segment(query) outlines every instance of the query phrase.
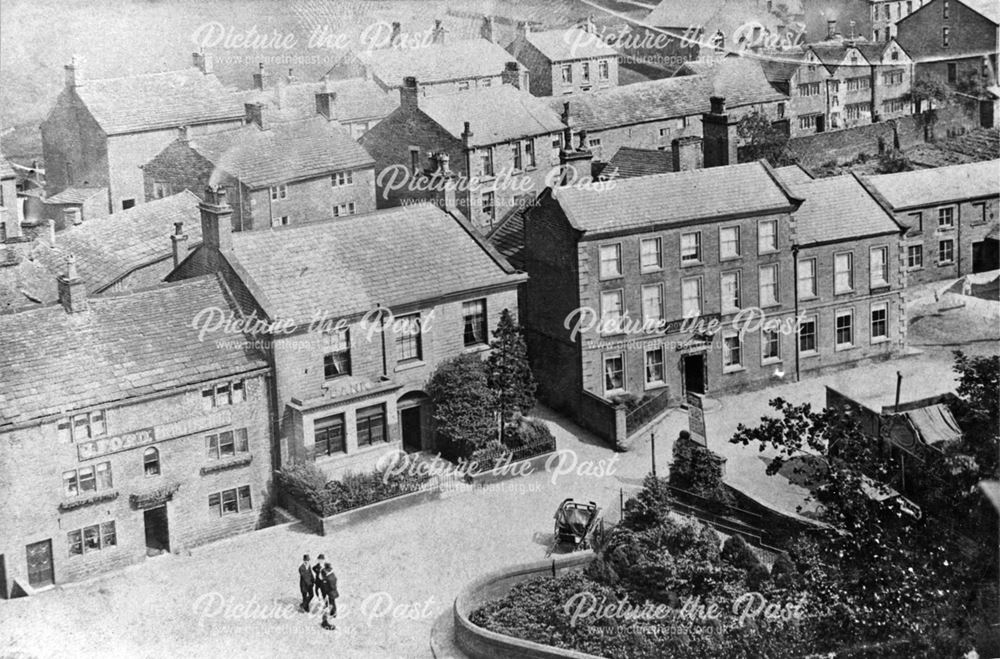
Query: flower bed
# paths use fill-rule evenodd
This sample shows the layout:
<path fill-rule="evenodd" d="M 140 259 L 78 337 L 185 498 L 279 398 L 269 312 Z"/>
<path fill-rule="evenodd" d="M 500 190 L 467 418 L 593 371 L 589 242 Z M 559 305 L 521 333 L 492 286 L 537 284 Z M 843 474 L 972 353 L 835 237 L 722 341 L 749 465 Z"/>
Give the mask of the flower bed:
<path fill-rule="evenodd" d="M 431 477 L 426 474 L 416 473 L 384 474 L 378 471 L 348 474 L 341 480 L 327 481 L 324 473 L 310 462 L 280 470 L 277 475 L 278 483 L 283 491 L 320 517 L 326 517 L 418 491 L 424 487 Z"/>

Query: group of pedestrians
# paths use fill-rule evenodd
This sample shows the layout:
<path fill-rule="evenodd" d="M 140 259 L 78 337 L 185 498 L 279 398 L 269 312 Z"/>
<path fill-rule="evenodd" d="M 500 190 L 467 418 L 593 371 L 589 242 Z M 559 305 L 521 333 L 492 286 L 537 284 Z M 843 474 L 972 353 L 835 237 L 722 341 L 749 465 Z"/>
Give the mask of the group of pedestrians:
<path fill-rule="evenodd" d="M 339 595 L 337 584 L 337 577 L 333 570 L 331 563 L 326 562 L 323 554 L 318 555 L 316 564 L 312 563 L 310 556 L 306 553 L 298 569 L 300 580 L 300 589 L 302 596 L 301 609 L 309 613 L 311 602 L 314 596 L 319 598 L 323 607 L 323 616 L 321 626 L 325 629 L 336 629 L 331 620 L 337 616 L 336 600 Z"/>

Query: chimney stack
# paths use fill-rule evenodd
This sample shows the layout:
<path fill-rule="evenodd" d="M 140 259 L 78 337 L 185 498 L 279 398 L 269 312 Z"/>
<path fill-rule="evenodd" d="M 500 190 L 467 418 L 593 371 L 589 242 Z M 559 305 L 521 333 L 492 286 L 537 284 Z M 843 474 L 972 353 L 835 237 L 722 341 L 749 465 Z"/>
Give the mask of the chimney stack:
<path fill-rule="evenodd" d="M 483 23 L 480 30 L 480 36 L 484 39 L 491 42 L 496 43 L 495 20 L 492 15 L 484 16 Z"/>
<path fill-rule="evenodd" d="M 71 254 L 66 258 L 67 268 L 66 274 L 57 275 L 58 300 L 67 313 L 77 313 L 87 310 L 87 297 L 84 282 L 78 275 L 75 263 L 75 256 Z"/>
<path fill-rule="evenodd" d="M 294 84 L 297 80 L 296 76 L 295 76 L 292 68 L 289 68 L 286 80 L 286 84 L 290 85 Z"/>
<path fill-rule="evenodd" d="M 432 43 L 439 44 L 445 43 L 445 38 L 447 30 L 444 28 L 440 19 L 436 19 L 432 34 Z"/>
<path fill-rule="evenodd" d="M 64 66 L 65 76 L 65 84 L 68 89 L 72 89 L 82 84 L 83 80 L 83 73 L 80 58 L 74 54 L 69 63 Z"/>
<path fill-rule="evenodd" d="M 469 121 L 465 121 L 463 127 L 463 132 L 461 136 L 463 141 L 463 144 L 466 149 L 471 148 L 471 144 L 474 133 L 471 130 L 471 125 Z"/>
<path fill-rule="evenodd" d="M 174 223 L 175 233 L 171 236 L 173 263 L 174 268 L 177 268 L 180 263 L 187 254 L 186 243 L 188 236 L 183 233 L 183 222 L 178 221 Z"/>
<path fill-rule="evenodd" d="M 703 167 L 703 147 L 701 138 L 693 135 L 673 139 L 671 145 L 673 172 L 700 169 Z"/>
<path fill-rule="evenodd" d="M 518 30 L 520 34 L 526 37 L 531 33 L 531 27 L 529 21 L 522 21 L 518 23 Z"/>
<path fill-rule="evenodd" d="M 392 30 L 389 43 L 389 47 L 397 47 L 400 45 L 401 37 L 401 26 L 400 22 L 392 22 Z"/>
<path fill-rule="evenodd" d="M 331 122 L 336 118 L 336 113 L 335 109 L 337 96 L 336 92 L 322 91 L 315 94 L 316 112 Z"/>
<path fill-rule="evenodd" d="M 519 63 L 516 61 L 508 61 L 502 74 L 502 83 L 511 85 L 518 89 L 523 89 L 524 84 L 523 75 Z"/>
<path fill-rule="evenodd" d="M 400 89 L 400 106 L 410 111 L 415 110 L 419 107 L 419 84 L 416 78 L 412 76 L 408 76 L 403 78 L 403 85 Z"/>
<path fill-rule="evenodd" d="M 54 248 L 56 245 L 56 224 L 54 219 L 49 219 L 48 222 L 49 236 L 49 240 L 50 246 Z"/>
<path fill-rule="evenodd" d="M 77 226 L 83 223 L 81 208 L 73 206 L 75 207 L 67 207 L 63 209 L 64 228 L 68 228 L 71 226 Z"/>
<path fill-rule="evenodd" d="M 827 19 L 827 39 L 834 39 L 836 35 L 837 20 L 833 19 Z"/>
<path fill-rule="evenodd" d="M 704 156 L 704 168 L 737 164 L 737 136 L 736 132 L 737 120 L 729 115 L 726 110 L 724 97 L 712 96 L 710 100 L 711 111 L 702 115 Z"/>
<path fill-rule="evenodd" d="M 192 65 L 206 75 L 214 73 L 214 60 L 212 56 L 203 52 L 192 52 Z"/>
<path fill-rule="evenodd" d="M 230 249 L 232 245 L 232 210 L 227 201 L 226 189 L 222 186 L 209 186 L 205 190 L 205 198 L 199 205 L 201 220 L 203 245 L 212 253 Z"/>
<path fill-rule="evenodd" d="M 4 228 L 4 240 L 0 242 L 17 242 L 21 240 L 22 234 L 21 223 L 19 217 L 17 204 L 20 200 L 15 200 L 15 205 L 10 207 L 0 207 L 0 223 L 2 223 Z"/>
<path fill-rule="evenodd" d="M 178 128 L 178 140 L 184 143 L 189 143 L 189 131 L 188 126 L 184 125 Z"/>
<path fill-rule="evenodd" d="M 564 138 L 565 149 L 560 150 L 559 156 L 561 171 L 561 185 L 566 185 L 582 179 L 589 179 L 592 175 L 592 167 L 593 153 L 587 146 L 587 133 L 584 129 L 577 134 L 578 143 L 575 150 L 572 145 L 572 128 L 567 126 Z M 564 105 L 564 116 L 568 114 L 568 101 Z"/>
<path fill-rule="evenodd" d="M 253 74 L 253 88 L 256 90 L 261 91 L 265 88 L 266 76 L 264 65 L 261 61 L 258 66 L 258 71 Z"/>
<path fill-rule="evenodd" d="M 245 103 L 245 120 L 246 124 L 256 124 L 260 130 L 266 130 L 267 128 L 265 117 L 265 113 L 263 104 L 259 102 L 253 103 Z"/>

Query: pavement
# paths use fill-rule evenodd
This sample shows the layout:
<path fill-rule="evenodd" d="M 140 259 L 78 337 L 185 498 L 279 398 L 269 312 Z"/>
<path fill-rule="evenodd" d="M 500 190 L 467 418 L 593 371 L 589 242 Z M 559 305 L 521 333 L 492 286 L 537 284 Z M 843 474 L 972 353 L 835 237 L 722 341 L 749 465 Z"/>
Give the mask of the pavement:
<path fill-rule="evenodd" d="M 537 414 L 552 427 L 562 457 L 548 469 L 474 490 L 464 487 L 446 492 L 443 497 L 320 537 L 309 532 L 299 523 L 285 524 L 197 548 L 188 556 L 166 555 L 84 582 L 62 586 L 33 597 L 0 602 L 0 656 L 49 657 L 123 657 L 202 656 L 269 657 L 293 654 L 372 658 L 430 657 L 431 628 L 447 614 L 459 590 L 476 577 L 512 564 L 543 559 L 549 553 L 555 508 L 566 497 L 597 501 L 606 511 L 617 511 L 620 494 L 637 490 L 654 462 L 659 475 L 667 475 L 673 440 L 688 425 L 685 411 L 670 410 L 649 429 L 656 437 L 655 458 L 648 434 L 638 439 L 628 453 L 617 454 L 592 435 L 543 407 Z M 766 403 L 775 396 L 823 407 L 826 384 L 861 398 L 878 398 L 894 392 L 897 370 L 903 374 L 902 400 L 942 393 L 955 387 L 950 354 L 944 350 L 852 369 L 798 382 L 783 382 L 764 390 L 708 400 L 705 412 L 709 448 L 727 458 L 725 481 L 769 505 L 794 514 L 806 492 L 779 477 L 765 476 L 767 453 L 727 442 L 739 423 L 753 424 L 770 411 Z M 297 564 L 303 553 L 329 556 L 339 577 L 338 630 L 322 630 L 318 613 L 298 612 Z"/>

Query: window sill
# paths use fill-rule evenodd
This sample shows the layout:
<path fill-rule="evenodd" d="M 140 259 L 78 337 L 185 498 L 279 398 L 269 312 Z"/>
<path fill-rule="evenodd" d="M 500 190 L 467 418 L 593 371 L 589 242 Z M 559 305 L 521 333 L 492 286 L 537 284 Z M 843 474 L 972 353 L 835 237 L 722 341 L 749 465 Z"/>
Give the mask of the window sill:
<path fill-rule="evenodd" d="M 801 302 L 818 300 L 820 296 L 813 294 L 804 296 L 800 294 L 799 297 L 799 301 Z"/>
<path fill-rule="evenodd" d="M 874 345 L 886 343 L 890 341 L 889 337 L 876 337 L 871 339 L 871 344 Z"/>
<path fill-rule="evenodd" d="M 778 308 L 782 306 L 782 303 L 779 301 L 772 301 L 774 302 L 763 303 L 759 304 L 761 309 L 767 309 Z"/>
<path fill-rule="evenodd" d="M 742 372 L 746 370 L 744 366 L 729 366 L 723 368 L 723 374 L 729 374 Z"/>
<path fill-rule="evenodd" d="M 852 295 L 856 292 L 855 289 L 848 289 L 850 290 L 835 291 L 834 294 L 835 297 L 840 297 Z"/>
<path fill-rule="evenodd" d="M 937 265 L 939 267 L 947 267 L 954 266 L 956 262 L 952 261 L 947 261 L 943 262 L 938 262 Z"/>
<path fill-rule="evenodd" d="M 72 499 L 61 502 L 58 506 L 59 512 L 66 512 L 87 506 L 96 505 L 117 499 L 119 495 L 119 491 L 115 490 L 114 491 L 99 493 L 87 496 L 78 496 Z"/>
<path fill-rule="evenodd" d="M 736 261 L 742 259 L 741 253 L 736 255 L 722 256 L 720 254 L 719 263 L 723 263 Z"/>
<path fill-rule="evenodd" d="M 682 260 L 681 265 L 682 268 L 691 267 L 704 266 L 704 262 L 700 260 L 696 261 L 688 261 L 686 262 Z"/>
<path fill-rule="evenodd" d="M 662 273 L 664 269 L 661 265 L 657 267 L 649 267 L 645 269 L 640 269 L 640 274 L 647 274 Z"/>
<path fill-rule="evenodd" d="M 408 360 L 397 363 L 394 369 L 394 372 L 398 372 L 416 369 L 421 367 L 426 366 L 426 362 L 422 360 Z"/>
<path fill-rule="evenodd" d="M 491 348 L 489 344 L 483 343 L 479 344 L 464 346 L 463 351 L 465 353 L 473 354 L 487 351 Z"/>
<path fill-rule="evenodd" d="M 808 351 L 800 351 L 800 357 L 805 358 L 816 357 L 819 355 L 819 351 L 815 350 Z"/>
<path fill-rule="evenodd" d="M 775 358 L 770 358 L 762 359 L 761 366 L 768 366 L 777 364 L 781 364 L 784 360 L 780 357 Z"/>
<path fill-rule="evenodd" d="M 627 394 L 626 390 L 622 388 L 616 388 L 618 389 L 606 390 L 604 393 L 604 398 L 608 399 L 613 396 Z"/>
<path fill-rule="evenodd" d="M 857 347 L 856 345 L 852 344 L 847 344 L 843 345 L 835 345 L 835 352 L 841 352 L 848 351 Z"/>
<path fill-rule="evenodd" d="M 217 463 L 204 466 L 200 468 L 200 474 L 203 476 L 238 468 L 250 465 L 253 460 L 253 454 L 227 459 Z"/>
<path fill-rule="evenodd" d="M 923 270 L 923 266 L 922 265 L 920 266 L 915 266 L 907 267 L 906 272 L 913 272 Z"/>
<path fill-rule="evenodd" d="M 656 381 L 654 382 L 649 382 L 645 383 L 644 390 L 649 391 L 666 388 L 668 386 L 666 382 L 660 381 Z"/>

